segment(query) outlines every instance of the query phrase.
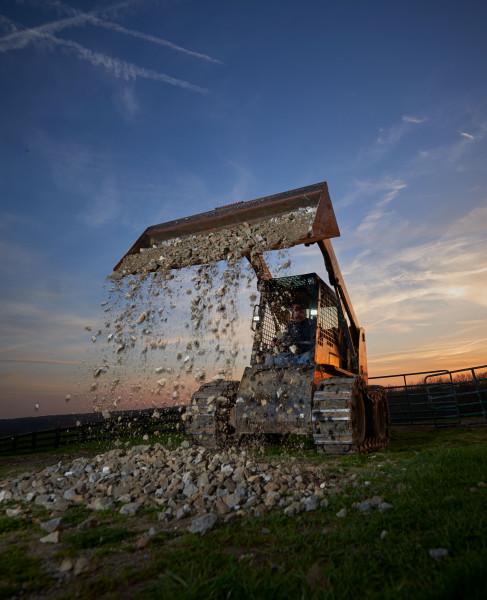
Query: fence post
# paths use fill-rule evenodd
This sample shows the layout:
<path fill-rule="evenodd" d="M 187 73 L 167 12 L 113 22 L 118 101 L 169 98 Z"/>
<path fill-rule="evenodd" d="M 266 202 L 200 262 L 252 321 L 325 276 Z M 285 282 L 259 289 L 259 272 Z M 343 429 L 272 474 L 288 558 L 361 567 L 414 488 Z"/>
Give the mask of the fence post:
<path fill-rule="evenodd" d="M 476 393 L 478 397 L 480 406 L 484 417 L 484 421 L 487 421 L 487 415 L 484 406 L 484 401 L 483 403 L 481 392 L 477 378 L 475 374 L 475 370 L 474 368 L 470 369 L 470 370 L 472 374 L 472 378 L 474 382 L 475 386 Z"/>
<path fill-rule="evenodd" d="M 406 394 L 406 399 L 409 418 L 409 424 L 413 426 L 413 417 L 411 408 L 411 404 L 409 396 L 409 392 L 407 382 L 407 374 L 402 374 L 403 378 L 404 386 Z"/>

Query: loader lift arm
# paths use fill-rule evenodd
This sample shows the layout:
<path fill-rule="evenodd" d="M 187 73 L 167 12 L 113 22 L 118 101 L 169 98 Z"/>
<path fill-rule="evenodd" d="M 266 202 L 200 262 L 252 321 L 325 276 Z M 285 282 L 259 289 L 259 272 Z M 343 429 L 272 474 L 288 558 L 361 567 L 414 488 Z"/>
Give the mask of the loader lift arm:
<path fill-rule="evenodd" d="M 362 376 L 367 378 L 367 365 L 364 329 L 360 327 L 345 285 L 331 241 L 328 238 L 317 242 L 323 256 L 330 283 L 334 288 L 342 310 L 347 316 L 351 326 L 343 327 L 347 335 L 347 342 L 349 349 L 353 370 Z"/>

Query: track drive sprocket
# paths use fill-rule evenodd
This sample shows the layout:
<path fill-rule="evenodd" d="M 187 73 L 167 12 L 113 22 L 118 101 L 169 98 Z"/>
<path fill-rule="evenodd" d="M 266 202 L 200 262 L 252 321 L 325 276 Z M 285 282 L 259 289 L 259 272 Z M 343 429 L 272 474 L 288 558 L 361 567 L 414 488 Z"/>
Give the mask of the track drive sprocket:
<path fill-rule="evenodd" d="M 318 451 L 327 454 L 336 454 L 341 455 L 358 452 L 363 454 L 389 446 L 389 415 L 386 391 L 378 386 L 369 387 L 364 379 L 360 377 L 349 378 L 341 377 L 332 377 L 324 380 L 320 383 L 313 397 L 312 420 L 313 435 Z"/>

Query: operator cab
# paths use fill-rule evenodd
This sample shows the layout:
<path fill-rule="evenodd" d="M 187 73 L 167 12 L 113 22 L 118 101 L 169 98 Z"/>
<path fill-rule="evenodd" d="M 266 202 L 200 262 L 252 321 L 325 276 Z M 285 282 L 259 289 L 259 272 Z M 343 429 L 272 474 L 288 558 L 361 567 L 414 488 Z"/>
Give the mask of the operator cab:
<path fill-rule="evenodd" d="M 255 333 L 251 361 L 251 366 L 263 364 L 275 364 L 269 361 L 269 356 L 277 356 L 278 358 L 289 352 L 284 346 L 290 325 L 293 321 L 293 306 L 297 304 L 302 307 L 315 337 L 309 347 L 313 349 L 308 364 L 327 365 L 346 368 L 347 358 L 346 342 L 343 335 L 338 302 L 335 292 L 315 273 L 268 279 L 259 281 L 260 303 L 254 307 L 252 328 Z M 299 357 L 290 361 L 300 365 Z"/>

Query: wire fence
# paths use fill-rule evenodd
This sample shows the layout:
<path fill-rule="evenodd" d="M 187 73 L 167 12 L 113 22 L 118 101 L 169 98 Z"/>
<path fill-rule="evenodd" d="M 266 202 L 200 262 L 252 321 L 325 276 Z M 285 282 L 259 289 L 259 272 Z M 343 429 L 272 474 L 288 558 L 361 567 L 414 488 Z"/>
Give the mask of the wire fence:
<path fill-rule="evenodd" d="M 468 426 L 487 423 L 487 365 L 451 371 L 442 370 L 383 376 L 368 378 L 375 383 L 386 387 L 392 426 L 428 425 L 436 428 L 460 426 Z"/>
<path fill-rule="evenodd" d="M 48 451 L 53 449 L 75 444 L 83 444 L 96 441 L 115 440 L 142 435 L 177 433 L 183 431 L 181 415 L 178 409 L 167 409 L 156 417 L 151 413 L 140 412 L 135 416 L 133 410 L 127 414 L 94 422 L 51 429 L 13 435 L 0 438 L 0 455 L 36 452 L 44 450 Z"/>

